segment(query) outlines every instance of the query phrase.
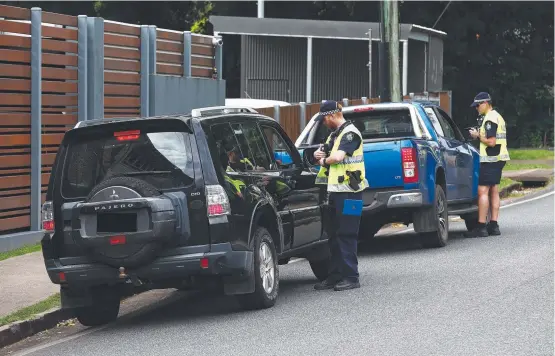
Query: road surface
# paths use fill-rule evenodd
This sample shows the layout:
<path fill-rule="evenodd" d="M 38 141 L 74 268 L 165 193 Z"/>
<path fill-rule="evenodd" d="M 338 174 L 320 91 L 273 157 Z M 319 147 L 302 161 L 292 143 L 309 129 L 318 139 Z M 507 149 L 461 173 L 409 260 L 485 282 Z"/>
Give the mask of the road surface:
<path fill-rule="evenodd" d="M 11 354 L 42 356 L 77 355 L 81 356 L 98 355 L 243 355 L 478 355 L 528 356 L 553 354 L 553 327 L 554 213 L 553 194 L 533 201 L 502 208 L 500 223 L 502 236 L 477 239 L 463 239 L 464 223 L 451 223 L 451 239 L 447 247 L 439 249 L 421 249 L 413 232 L 394 235 L 360 246 L 359 259 L 362 289 L 343 292 L 313 290 L 314 280 L 306 260 L 280 267 L 281 289 L 278 303 L 272 309 L 250 312 L 240 311 L 233 298 L 173 293 L 175 300 L 138 315 L 123 316 L 114 324 L 98 329 L 83 329 L 71 336 L 51 337 Z"/>

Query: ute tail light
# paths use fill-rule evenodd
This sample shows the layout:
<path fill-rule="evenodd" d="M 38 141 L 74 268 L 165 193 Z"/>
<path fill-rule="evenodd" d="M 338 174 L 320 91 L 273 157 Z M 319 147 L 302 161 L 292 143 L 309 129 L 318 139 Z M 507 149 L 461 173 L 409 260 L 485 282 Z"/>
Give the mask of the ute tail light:
<path fill-rule="evenodd" d="M 119 141 L 124 141 L 135 140 L 139 139 L 140 135 L 140 130 L 133 130 L 129 131 L 124 131 L 114 132 L 114 137 Z"/>
<path fill-rule="evenodd" d="M 45 232 L 49 232 L 50 233 L 54 232 L 55 228 L 54 221 L 54 216 L 53 205 L 51 201 L 46 201 L 42 206 L 41 212 L 42 214 L 42 227 Z"/>
<path fill-rule="evenodd" d="M 403 176 L 403 180 L 405 184 L 412 183 L 416 183 L 419 181 L 418 172 L 418 168 L 417 155 L 416 148 L 402 148 L 401 151 L 402 160 Z"/>
<path fill-rule="evenodd" d="M 208 216 L 210 217 L 226 215 L 230 215 L 230 205 L 229 200 L 227 194 L 222 186 L 218 185 L 206 185 L 206 196 Z"/>

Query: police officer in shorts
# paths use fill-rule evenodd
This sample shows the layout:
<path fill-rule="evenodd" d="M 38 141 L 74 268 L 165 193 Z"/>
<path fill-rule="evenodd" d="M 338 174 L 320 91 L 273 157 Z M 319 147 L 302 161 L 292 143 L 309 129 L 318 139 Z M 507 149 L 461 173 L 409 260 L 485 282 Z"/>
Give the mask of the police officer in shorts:
<path fill-rule="evenodd" d="M 465 234 L 466 237 L 486 237 L 490 235 L 501 235 L 498 222 L 500 203 L 499 190 L 498 186 L 502 175 L 502 171 L 506 163 L 510 159 L 507 147 L 507 142 L 506 138 L 507 132 L 505 122 L 503 118 L 492 106 L 492 100 L 489 94 L 485 92 L 481 92 L 475 97 L 471 107 L 475 107 L 478 112 L 483 118 L 479 131 L 475 129 L 470 129 L 469 132 L 472 137 L 480 141 L 480 167 L 478 192 L 479 198 L 479 217 L 477 227 Z M 487 217 L 489 209 L 491 212 L 491 219 L 486 226 Z"/>

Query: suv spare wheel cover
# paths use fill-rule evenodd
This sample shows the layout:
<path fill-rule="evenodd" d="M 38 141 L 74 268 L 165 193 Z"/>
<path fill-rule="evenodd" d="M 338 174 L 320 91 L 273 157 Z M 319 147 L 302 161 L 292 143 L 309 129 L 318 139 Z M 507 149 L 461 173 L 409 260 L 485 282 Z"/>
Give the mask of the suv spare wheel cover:
<path fill-rule="evenodd" d="M 87 203 L 104 203 L 93 213 L 81 213 L 79 217 L 81 221 L 81 232 L 84 240 L 89 239 L 98 239 L 90 250 L 94 259 L 115 267 L 135 267 L 149 263 L 161 247 L 162 237 L 155 236 L 154 232 L 149 236 L 152 226 L 152 217 L 148 207 L 135 208 L 132 199 L 150 198 L 161 194 L 148 183 L 132 177 L 116 177 L 100 183 L 91 193 Z M 139 236 L 143 232 L 143 236 Z"/>

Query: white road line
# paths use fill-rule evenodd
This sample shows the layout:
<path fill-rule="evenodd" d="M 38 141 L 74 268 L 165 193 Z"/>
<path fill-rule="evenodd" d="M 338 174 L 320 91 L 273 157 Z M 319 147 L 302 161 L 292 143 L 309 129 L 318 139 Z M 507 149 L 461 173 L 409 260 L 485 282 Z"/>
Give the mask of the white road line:
<path fill-rule="evenodd" d="M 554 195 L 555 191 L 551 191 L 540 196 L 509 204 L 501 206 L 500 209 L 501 209 L 518 205 L 530 202 L 547 197 L 547 196 Z M 408 228 L 403 230 L 391 233 L 390 233 L 383 236 L 388 236 L 400 234 L 412 231 L 414 231 L 414 228 Z"/>
<path fill-rule="evenodd" d="M 541 199 L 554 194 L 555 192 L 555 191 L 551 191 L 551 192 L 546 193 L 537 197 L 532 198 L 517 202 L 501 206 L 500 209 L 501 209 L 522 204 Z"/>

